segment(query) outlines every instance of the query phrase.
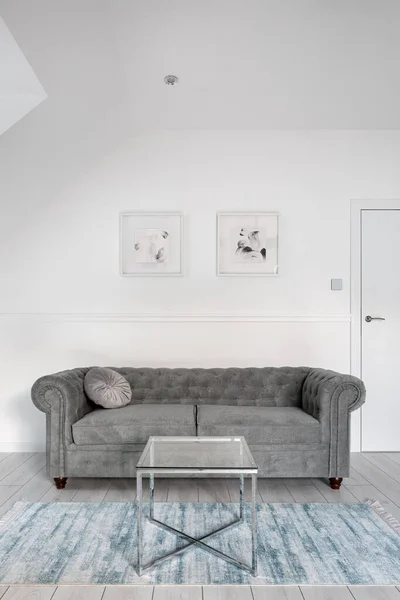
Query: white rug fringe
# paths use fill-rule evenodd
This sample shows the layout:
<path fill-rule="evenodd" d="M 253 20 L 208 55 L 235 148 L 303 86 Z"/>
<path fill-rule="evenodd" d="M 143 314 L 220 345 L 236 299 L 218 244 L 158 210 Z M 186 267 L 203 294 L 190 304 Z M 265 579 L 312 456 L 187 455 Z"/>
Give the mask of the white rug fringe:
<path fill-rule="evenodd" d="M 4 529 L 8 525 L 20 514 L 29 503 L 21 501 L 17 501 L 14 505 L 8 512 L 4 514 L 0 520 L 0 531 Z"/>
<path fill-rule="evenodd" d="M 379 516 L 383 520 L 400 536 L 400 522 L 391 514 L 383 508 L 379 501 L 372 499 L 365 500 L 365 504 L 369 505 Z"/>

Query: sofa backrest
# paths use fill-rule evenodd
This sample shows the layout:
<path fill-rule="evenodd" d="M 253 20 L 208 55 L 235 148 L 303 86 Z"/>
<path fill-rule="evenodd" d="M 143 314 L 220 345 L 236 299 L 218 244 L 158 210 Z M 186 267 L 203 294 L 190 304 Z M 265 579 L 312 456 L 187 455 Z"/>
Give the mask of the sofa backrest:
<path fill-rule="evenodd" d="M 147 403 L 192 404 L 248 405 L 263 406 L 300 406 L 303 383 L 311 368 L 306 367 L 289 367 L 273 368 L 213 368 L 209 369 L 195 368 L 116 368 L 115 370 L 125 376 L 131 385 L 133 404 Z"/>

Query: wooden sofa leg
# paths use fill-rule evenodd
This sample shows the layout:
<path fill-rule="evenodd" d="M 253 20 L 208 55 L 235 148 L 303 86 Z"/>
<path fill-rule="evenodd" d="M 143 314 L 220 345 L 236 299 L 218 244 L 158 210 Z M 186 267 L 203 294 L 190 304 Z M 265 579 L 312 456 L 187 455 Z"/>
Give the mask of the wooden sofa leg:
<path fill-rule="evenodd" d="M 54 478 L 55 484 L 57 489 L 64 489 L 66 485 L 67 481 L 67 477 L 56 477 Z"/>
<path fill-rule="evenodd" d="M 330 478 L 329 481 L 330 481 L 330 485 L 333 490 L 340 490 L 341 484 L 343 480 L 343 478 Z"/>

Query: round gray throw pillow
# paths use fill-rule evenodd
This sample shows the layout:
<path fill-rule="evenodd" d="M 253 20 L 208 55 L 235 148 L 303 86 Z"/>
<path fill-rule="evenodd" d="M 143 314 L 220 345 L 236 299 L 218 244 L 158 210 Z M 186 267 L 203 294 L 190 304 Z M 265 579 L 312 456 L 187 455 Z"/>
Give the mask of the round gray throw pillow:
<path fill-rule="evenodd" d="M 84 379 L 84 388 L 87 395 L 93 402 L 105 408 L 117 408 L 122 407 L 130 403 L 132 394 L 130 386 L 126 378 L 115 371 L 108 368 L 94 367 L 89 370 Z"/>

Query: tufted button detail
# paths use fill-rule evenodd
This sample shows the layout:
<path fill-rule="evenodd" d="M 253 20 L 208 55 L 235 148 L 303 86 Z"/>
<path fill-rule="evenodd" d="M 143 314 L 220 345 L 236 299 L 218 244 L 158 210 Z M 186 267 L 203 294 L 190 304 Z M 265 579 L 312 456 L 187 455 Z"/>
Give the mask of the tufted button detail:
<path fill-rule="evenodd" d="M 190 369 L 178 368 L 174 369 L 158 368 L 116 368 L 130 383 L 132 390 L 132 403 L 166 403 L 205 404 L 209 403 L 225 405 L 286 406 L 301 406 L 301 397 L 303 384 L 310 370 L 306 367 L 283 367 L 279 368 L 223 368 L 208 369 L 196 368 Z"/>

